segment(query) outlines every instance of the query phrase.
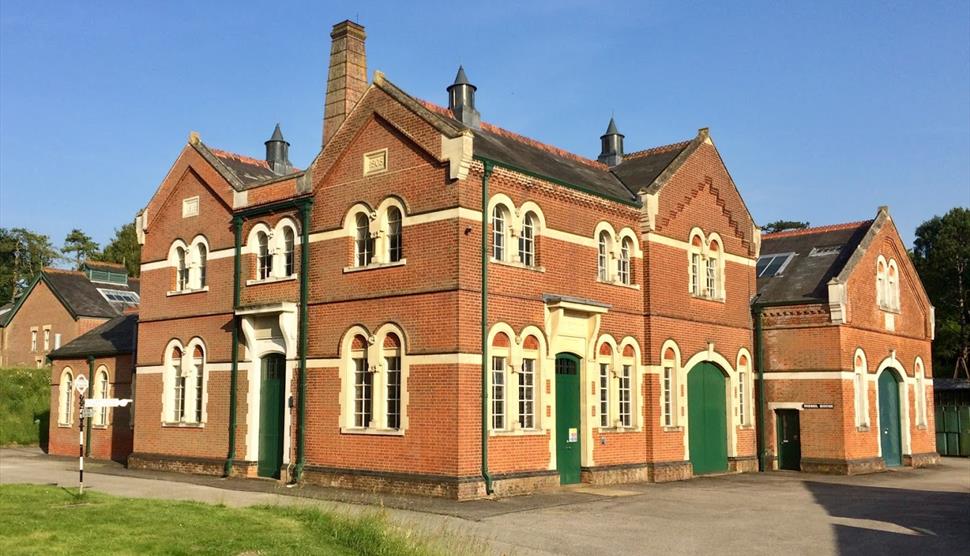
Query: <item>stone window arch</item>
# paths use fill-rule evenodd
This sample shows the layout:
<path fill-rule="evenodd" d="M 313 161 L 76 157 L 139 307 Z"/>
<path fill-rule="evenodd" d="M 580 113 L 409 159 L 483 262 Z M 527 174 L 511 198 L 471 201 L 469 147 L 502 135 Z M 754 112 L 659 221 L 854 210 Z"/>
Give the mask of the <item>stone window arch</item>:
<path fill-rule="evenodd" d="M 408 387 L 409 365 L 406 346 L 406 339 L 402 329 L 395 324 L 387 323 L 372 334 L 363 326 L 357 325 L 346 332 L 341 343 L 341 376 L 342 390 L 341 431 L 346 433 L 403 435 L 408 426 Z"/>
<path fill-rule="evenodd" d="M 92 385 L 92 397 L 98 399 L 104 399 L 110 397 L 110 384 L 108 371 L 106 365 L 100 365 L 96 372 L 94 381 Z M 108 426 L 108 407 L 97 408 L 93 420 L 93 426 Z"/>
<path fill-rule="evenodd" d="M 868 428 L 870 424 L 869 411 L 869 403 L 868 366 L 865 352 L 861 348 L 857 348 L 853 356 L 853 382 L 854 402 L 855 422 L 857 427 L 862 428 Z"/>
<path fill-rule="evenodd" d="M 74 386 L 74 373 L 70 367 L 65 367 L 62 372 L 60 377 L 58 393 L 58 424 L 61 426 L 71 426 L 73 422 L 73 417 L 75 409 Z"/>
<path fill-rule="evenodd" d="M 660 379 L 661 393 L 660 397 L 661 411 L 661 426 L 666 428 L 677 427 L 680 420 L 679 408 L 680 404 L 680 386 L 681 364 L 679 347 L 674 340 L 668 340 L 661 346 L 661 374 Z"/>

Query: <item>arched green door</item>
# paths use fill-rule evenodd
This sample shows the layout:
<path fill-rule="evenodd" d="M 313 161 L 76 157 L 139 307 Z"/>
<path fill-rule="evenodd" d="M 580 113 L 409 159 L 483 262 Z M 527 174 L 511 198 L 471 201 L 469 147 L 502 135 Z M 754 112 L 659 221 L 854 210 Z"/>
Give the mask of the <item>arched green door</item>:
<path fill-rule="evenodd" d="M 260 411 L 258 461 L 257 474 L 262 477 L 280 478 L 280 471 L 282 466 L 283 446 L 285 357 L 279 354 L 272 354 L 263 358 L 262 362 L 260 392 Z"/>
<path fill-rule="evenodd" d="M 880 437 L 882 456 L 887 467 L 901 466 L 901 443 L 900 406 L 898 380 L 894 371 L 888 369 L 881 373 L 878 380 Z"/>
<path fill-rule="evenodd" d="M 711 363 L 703 362 L 694 366 L 688 373 L 688 419 L 690 460 L 695 475 L 727 471 L 727 426 L 725 377 L 718 367 Z"/>
<path fill-rule="evenodd" d="M 581 473 L 580 406 L 579 357 L 568 353 L 559 353 L 556 358 L 556 406 L 557 470 L 559 471 L 561 484 L 580 483 Z"/>

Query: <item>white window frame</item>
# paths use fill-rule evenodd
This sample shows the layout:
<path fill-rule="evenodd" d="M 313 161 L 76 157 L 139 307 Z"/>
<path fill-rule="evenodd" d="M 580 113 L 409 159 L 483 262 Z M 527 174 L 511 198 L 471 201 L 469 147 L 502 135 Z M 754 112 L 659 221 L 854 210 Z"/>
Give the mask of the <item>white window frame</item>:
<path fill-rule="evenodd" d="M 96 372 L 96 379 L 92 385 L 93 391 L 93 397 L 97 399 L 104 399 L 110 397 L 110 387 L 109 374 L 106 366 L 101 365 Z M 109 420 L 108 407 L 103 407 L 96 410 L 92 423 L 93 426 L 105 427 L 109 425 Z"/>
<path fill-rule="evenodd" d="M 31 330 L 31 347 L 30 352 L 37 352 L 38 342 L 38 330 L 35 326 Z"/>
<path fill-rule="evenodd" d="M 493 260 L 504 262 L 508 261 L 509 251 L 508 253 L 510 232 L 509 229 L 510 225 L 511 215 L 508 208 L 500 204 L 496 204 L 493 209 L 490 221 L 492 230 L 491 238 L 492 242 L 492 246 L 491 255 Z"/>
<path fill-rule="evenodd" d="M 634 365 L 630 362 L 624 361 L 620 366 L 620 372 L 617 378 L 617 428 L 632 428 L 634 424 L 634 413 L 633 384 L 635 380 L 634 375 Z"/>
<path fill-rule="evenodd" d="M 916 423 L 918 427 L 926 427 L 928 424 L 928 407 L 926 392 L 926 387 L 925 370 L 921 358 L 917 357 L 915 361 L 914 366 L 916 377 L 915 385 L 916 389 L 915 395 L 916 399 Z"/>
<path fill-rule="evenodd" d="M 74 375 L 73 370 L 69 367 L 65 367 L 62 371 L 59 385 L 58 408 L 58 425 L 63 426 L 71 426 L 73 423 L 75 401 L 74 394 Z"/>
<path fill-rule="evenodd" d="M 857 349 L 853 357 L 854 373 L 853 381 L 854 403 L 854 408 L 856 416 L 855 422 L 857 427 L 870 427 L 869 408 L 869 387 L 867 359 L 864 353 L 861 349 Z"/>
<path fill-rule="evenodd" d="M 620 255 L 618 263 L 618 277 L 620 282 L 625 285 L 631 285 L 633 280 L 632 275 L 632 266 L 631 261 L 633 246 L 633 241 L 629 238 L 622 238 L 620 241 Z"/>
<path fill-rule="evenodd" d="M 492 355 L 490 369 L 490 429 L 498 431 L 504 431 L 509 430 L 508 405 L 508 358 L 500 355 Z"/>
<path fill-rule="evenodd" d="M 666 364 L 662 367 L 661 382 L 662 393 L 661 420 L 662 427 L 674 427 L 674 408 L 675 368 L 671 365 Z"/>
<path fill-rule="evenodd" d="M 404 244 L 403 240 L 404 216 L 403 211 L 397 206 L 392 205 L 385 208 L 386 222 L 386 254 L 384 262 L 391 263 L 397 263 L 404 260 Z"/>
<path fill-rule="evenodd" d="M 171 341 L 166 347 L 163 372 L 163 425 L 196 426 L 203 426 L 207 419 L 206 406 L 208 373 L 206 361 L 207 349 L 201 339 L 196 336 L 186 346 L 177 340 Z M 195 356 L 196 348 L 201 352 L 201 356 Z M 174 357 L 175 350 L 178 350 L 179 358 Z"/>
<path fill-rule="evenodd" d="M 524 265 L 530 267 L 537 267 L 535 243 L 536 217 L 531 211 L 524 213 L 522 220 L 521 229 L 518 240 L 518 260 Z"/>
<path fill-rule="evenodd" d="M 726 297 L 726 289 L 724 281 L 724 268 L 723 243 L 717 233 L 713 232 L 706 236 L 699 228 L 694 228 L 689 236 L 688 261 L 688 289 L 691 296 L 696 298 L 724 302 Z"/>
<path fill-rule="evenodd" d="M 597 278 L 599 282 L 612 282 L 612 276 L 610 270 L 610 257 L 612 249 L 612 237 L 608 230 L 601 230 L 597 236 Z"/>
<path fill-rule="evenodd" d="M 346 333 L 341 343 L 341 433 L 353 434 L 404 435 L 408 425 L 408 386 L 409 364 L 404 333 L 396 325 L 384 324 L 374 335 L 361 326 L 356 326 Z M 388 336 L 393 334 L 396 338 L 395 346 L 385 346 Z M 362 345 L 353 346 L 356 337 L 362 338 Z M 392 382 L 392 377 L 397 379 L 397 390 Z M 396 408 L 397 423 L 392 417 Z M 397 408 L 393 407 L 395 393 Z M 391 367 L 396 361 L 397 369 Z"/>
<path fill-rule="evenodd" d="M 518 381 L 518 425 L 521 430 L 536 430 L 538 419 L 537 411 L 538 403 L 537 398 L 538 386 L 537 382 L 538 370 L 538 356 L 534 352 L 522 357 Z"/>
<path fill-rule="evenodd" d="M 599 424 L 600 428 L 605 429 L 612 428 L 611 415 L 611 405 L 610 401 L 611 393 L 611 364 L 601 360 L 597 362 L 598 373 L 597 390 L 598 398 L 597 411 L 599 415 Z"/>
<path fill-rule="evenodd" d="M 48 325 L 43 327 L 43 335 L 44 351 L 45 353 L 50 351 L 51 329 L 50 325 Z"/>

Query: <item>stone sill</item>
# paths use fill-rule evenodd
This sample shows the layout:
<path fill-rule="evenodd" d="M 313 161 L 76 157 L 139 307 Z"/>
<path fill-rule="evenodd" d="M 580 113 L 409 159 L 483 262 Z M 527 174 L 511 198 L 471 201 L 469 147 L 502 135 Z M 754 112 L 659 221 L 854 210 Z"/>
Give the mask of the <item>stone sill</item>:
<path fill-rule="evenodd" d="M 58 428 L 68 429 L 73 428 L 73 423 L 58 423 Z"/>
<path fill-rule="evenodd" d="M 737 429 L 742 430 L 754 430 L 755 426 L 752 424 L 746 424 L 744 425 L 739 425 L 738 424 Z"/>
<path fill-rule="evenodd" d="M 600 284 L 636 290 L 640 290 L 641 289 L 639 284 L 625 284 L 620 281 L 604 281 L 597 277 L 596 282 Z"/>
<path fill-rule="evenodd" d="M 360 435 L 385 436 L 396 436 L 403 437 L 406 432 L 402 429 L 387 429 L 365 428 L 355 428 L 341 427 L 340 434 Z"/>
<path fill-rule="evenodd" d="M 297 279 L 297 275 L 293 273 L 293 275 L 281 277 L 271 277 L 264 279 L 251 279 L 246 281 L 246 286 L 250 286 L 257 285 L 277 283 L 281 282 L 294 281 Z"/>
<path fill-rule="evenodd" d="M 544 273 L 546 268 L 539 266 L 530 266 L 519 262 L 505 261 L 493 258 L 490 258 L 489 262 L 496 264 L 509 267 L 532 271 L 535 272 Z"/>
<path fill-rule="evenodd" d="M 661 427 L 662 432 L 681 432 L 681 434 L 684 430 L 684 427 L 682 426 L 665 426 Z"/>
<path fill-rule="evenodd" d="M 871 430 L 869 425 L 862 425 L 856 427 L 857 432 L 870 432 L 870 430 Z"/>
<path fill-rule="evenodd" d="M 695 300 L 712 302 L 724 304 L 726 302 L 725 298 L 721 297 L 711 297 L 691 294 L 691 298 Z"/>
<path fill-rule="evenodd" d="M 895 315 L 899 315 L 901 314 L 901 310 L 897 308 L 893 308 L 885 306 L 879 306 L 879 308 L 882 312 L 886 313 L 890 313 Z"/>
<path fill-rule="evenodd" d="M 489 430 L 489 437 L 508 437 L 531 436 L 545 436 L 547 431 L 543 429 L 515 429 L 511 430 Z"/>
<path fill-rule="evenodd" d="M 343 273 L 351 273 L 358 272 L 403 266 L 406 264 L 406 258 L 402 258 L 401 260 L 395 262 L 383 263 L 372 263 L 369 265 L 361 267 L 351 266 L 343 268 Z"/>
<path fill-rule="evenodd" d="M 189 295 L 192 294 L 208 292 L 209 290 L 209 286 L 203 286 L 205 287 L 195 289 L 187 290 L 182 290 L 168 291 L 165 295 L 170 297 L 175 296 Z"/>
<path fill-rule="evenodd" d="M 626 427 L 597 427 L 600 434 L 608 433 L 610 434 L 623 433 L 640 432 L 639 428 L 634 426 Z"/>
<path fill-rule="evenodd" d="M 205 429 L 205 423 L 194 423 L 172 422 L 163 422 L 162 425 L 163 428 L 170 428 L 193 429 Z"/>

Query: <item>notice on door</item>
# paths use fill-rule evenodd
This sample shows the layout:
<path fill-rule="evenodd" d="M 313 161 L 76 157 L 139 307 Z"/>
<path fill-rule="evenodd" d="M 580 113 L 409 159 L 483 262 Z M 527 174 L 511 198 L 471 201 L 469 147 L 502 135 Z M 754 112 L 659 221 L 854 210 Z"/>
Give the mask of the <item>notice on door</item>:
<path fill-rule="evenodd" d="M 569 428 L 568 433 L 568 437 L 567 442 L 574 443 L 578 442 L 578 428 Z"/>

